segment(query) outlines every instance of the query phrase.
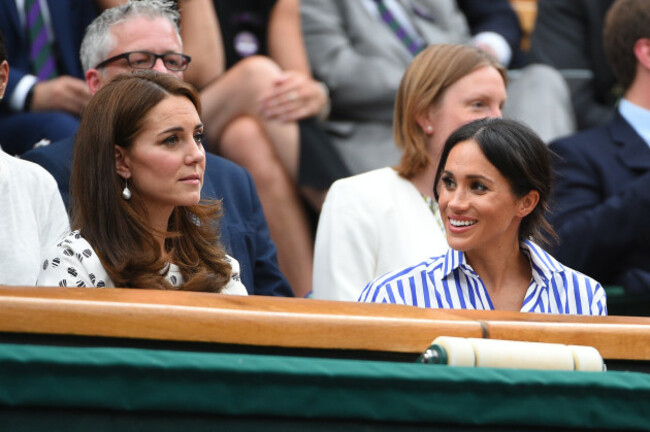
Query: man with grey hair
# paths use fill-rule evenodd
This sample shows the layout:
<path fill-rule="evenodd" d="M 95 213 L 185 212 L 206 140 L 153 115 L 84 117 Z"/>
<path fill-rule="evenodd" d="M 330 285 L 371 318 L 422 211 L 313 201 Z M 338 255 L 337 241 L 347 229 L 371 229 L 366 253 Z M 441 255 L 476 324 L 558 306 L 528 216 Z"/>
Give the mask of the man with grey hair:
<path fill-rule="evenodd" d="M 87 84 L 92 95 L 115 75 L 141 69 L 151 69 L 174 75 L 181 79 L 190 61 L 189 57 L 183 54 L 177 23 L 178 15 L 169 2 L 158 0 L 149 0 L 145 2 L 130 1 L 126 4 L 104 11 L 89 27 L 82 43 L 81 54 Z M 235 164 L 212 154 L 206 152 L 206 169 L 201 194 L 203 198 L 223 200 L 224 216 L 221 220 L 221 241 L 228 252 L 240 262 L 242 282 L 251 294 L 289 296 L 294 295 L 286 280 L 277 267 L 276 250 L 271 239 L 255 186 L 248 172 Z M 23 158 L 40 164 L 56 178 L 62 195 L 67 204 L 74 140 L 74 136 L 70 138 L 26 153 Z"/>
<path fill-rule="evenodd" d="M 173 6 L 173 2 L 165 0 L 152 0 L 148 1 L 131 1 L 122 6 L 108 9 L 91 22 L 87 28 L 80 49 L 80 59 L 84 72 L 94 68 L 108 58 L 110 51 L 114 49 L 117 42 L 114 34 L 111 30 L 114 26 L 136 17 L 146 17 L 151 20 L 159 18 L 167 19 L 172 26 L 175 33 L 176 42 L 182 51 L 183 45 L 179 29 L 180 14 Z"/>

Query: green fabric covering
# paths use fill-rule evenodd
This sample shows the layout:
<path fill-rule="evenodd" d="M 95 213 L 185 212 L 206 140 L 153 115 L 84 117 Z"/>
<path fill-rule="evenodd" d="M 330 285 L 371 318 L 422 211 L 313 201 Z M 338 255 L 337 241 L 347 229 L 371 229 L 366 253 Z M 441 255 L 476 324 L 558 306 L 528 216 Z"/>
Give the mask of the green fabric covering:
<path fill-rule="evenodd" d="M 615 315 L 642 316 L 650 316 L 650 294 L 642 294 L 630 295 L 626 293 L 622 286 L 604 286 L 607 295 L 608 315 Z"/>
<path fill-rule="evenodd" d="M 623 429 L 650 429 L 650 417 L 644 403 L 650 399 L 650 375 L 628 372 L 610 372 L 602 373 L 460 368 L 419 364 L 352 360 L 191 352 L 120 348 L 72 347 L 0 344 L 0 407 L 39 407 L 137 412 L 152 411 L 175 412 L 181 415 L 258 416 L 299 419 L 362 420 L 392 422 L 479 425 L 520 425 Z"/>

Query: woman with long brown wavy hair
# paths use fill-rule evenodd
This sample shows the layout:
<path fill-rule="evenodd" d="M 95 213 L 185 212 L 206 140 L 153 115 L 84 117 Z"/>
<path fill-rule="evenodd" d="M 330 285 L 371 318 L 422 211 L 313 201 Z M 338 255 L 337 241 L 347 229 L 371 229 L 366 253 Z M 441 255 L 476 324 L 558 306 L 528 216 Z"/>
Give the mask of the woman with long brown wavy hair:
<path fill-rule="evenodd" d="M 93 287 L 114 286 L 131 288 L 174 289 L 246 294 L 246 290 L 239 280 L 239 264 L 218 246 L 218 231 L 214 228 L 222 207 L 219 202 L 199 203 L 205 165 L 205 151 L 203 147 L 203 125 L 200 119 L 201 108 L 198 94 L 192 86 L 174 77 L 152 71 L 120 75 L 97 92 L 84 113 L 76 139 L 71 180 L 72 219 L 70 235 L 53 249 L 44 262 L 38 285 Z"/>

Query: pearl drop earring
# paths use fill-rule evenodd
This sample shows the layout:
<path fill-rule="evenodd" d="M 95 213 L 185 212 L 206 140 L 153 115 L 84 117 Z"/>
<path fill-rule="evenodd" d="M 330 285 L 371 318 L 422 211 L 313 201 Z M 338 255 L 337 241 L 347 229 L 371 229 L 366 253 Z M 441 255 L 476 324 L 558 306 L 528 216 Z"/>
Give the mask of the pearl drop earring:
<path fill-rule="evenodd" d="M 132 195 L 130 190 L 128 187 L 128 179 L 125 179 L 125 186 L 122 192 L 122 195 L 123 199 L 127 200 L 131 200 L 130 199 Z"/>

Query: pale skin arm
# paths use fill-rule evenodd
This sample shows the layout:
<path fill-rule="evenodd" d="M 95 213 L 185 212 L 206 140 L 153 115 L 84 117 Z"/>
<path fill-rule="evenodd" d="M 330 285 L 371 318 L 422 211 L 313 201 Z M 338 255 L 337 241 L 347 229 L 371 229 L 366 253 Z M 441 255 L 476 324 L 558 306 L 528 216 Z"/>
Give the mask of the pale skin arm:
<path fill-rule="evenodd" d="M 184 76 L 185 80 L 191 83 L 200 90 L 223 74 L 225 66 L 225 61 L 220 29 L 212 0 L 184 0 L 179 2 L 181 17 L 181 36 L 184 47 L 184 53 L 191 56 L 192 60 Z"/>
<path fill-rule="evenodd" d="M 299 4 L 299 0 L 279 0 L 272 11 L 269 23 L 268 38 L 269 55 L 284 71 L 279 78 L 274 81 L 273 87 L 260 98 L 261 109 L 264 116 L 270 119 L 277 119 L 283 121 L 293 121 L 307 117 L 318 115 L 328 102 L 328 98 L 321 86 L 312 78 L 301 30 Z"/>

